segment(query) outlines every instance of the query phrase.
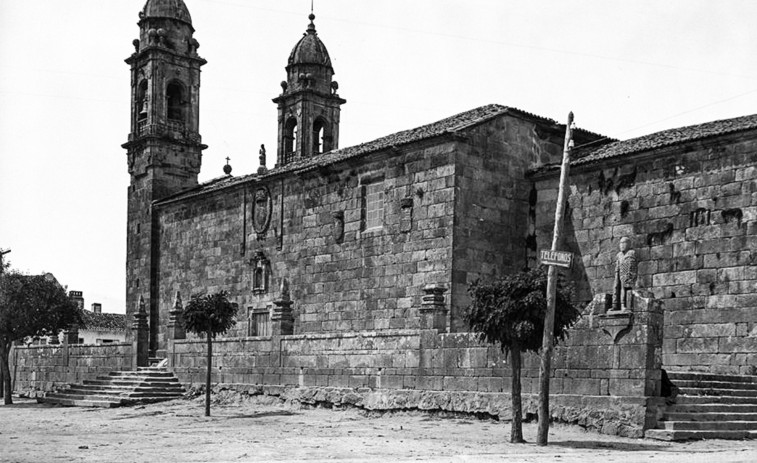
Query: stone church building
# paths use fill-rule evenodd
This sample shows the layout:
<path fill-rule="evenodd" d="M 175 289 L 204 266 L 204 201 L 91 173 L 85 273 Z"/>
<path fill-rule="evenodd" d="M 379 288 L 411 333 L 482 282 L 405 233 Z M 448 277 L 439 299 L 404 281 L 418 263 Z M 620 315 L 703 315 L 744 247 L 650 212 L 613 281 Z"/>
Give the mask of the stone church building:
<path fill-rule="evenodd" d="M 395 395 L 359 399 L 392 401 L 407 391 L 404 403 L 443 400 L 428 391 L 477 395 L 508 392 L 507 361 L 499 349 L 479 344 L 464 322 L 468 284 L 538 265 L 538 251 L 550 247 L 565 125 L 512 107 L 491 104 L 355 146 L 339 146 L 341 96 L 327 48 L 317 34 L 313 16 L 288 58 L 280 93 L 271 95 L 277 108 L 278 130 L 275 165 L 255 173 L 197 182 L 204 148 L 199 128 L 201 58 L 188 9 L 182 0 L 148 0 L 141 14 L 134 53 L 125 60 L 131 68 L 131 130 L 125 147 L 128 161 L 127 316 L 130 322 L 143 310 L 149 325 L 149 357 L 166 358 L 183 381 L 193 382 L 202 377 L 201 345 L 180 330 L 180 309 L 193 293 L 226 290 L 239 308 L 237 325 L 216 347 L 217 382 L 242 388 L 295 386 L 306 388 L 346 387 L 396 391 Z M 660 370 L 754 374 L 757 358 L 757 115 L 669 130 L 621 142 L 584 130 L 577 130 L 563 249 L 576 254 L 575 264 L 565 275 L 574 281 L 581 306 L 612 292 L 614 261 L 620 238 L 629 237 L 638 259 L 638 290 L 646 302 L 620 332 L 604 328 L 602 304 L 589 304 L 569 343 L 556 351 L 553 389 L 563 410 L 585 408 L 585 397 L 596 397 L 590 408 L 613 411 L 632 436 L 644 427 L 647 399 L 659 393 Z M 524 391 L 536 392 L 538 369 L 533 362 L 524 371 Z M 474 400 L 463 400 L 447 408 L 475 411 Z M 620 405 L 611 397 L 630 397 Z"/>

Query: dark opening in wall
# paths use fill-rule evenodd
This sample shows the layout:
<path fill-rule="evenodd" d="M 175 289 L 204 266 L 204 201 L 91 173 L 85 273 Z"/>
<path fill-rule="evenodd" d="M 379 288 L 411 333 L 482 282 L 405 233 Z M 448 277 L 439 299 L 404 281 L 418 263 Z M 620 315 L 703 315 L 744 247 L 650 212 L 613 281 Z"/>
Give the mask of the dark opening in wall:
<path fill-rule="evenodd" d="M 148 112 L 147 92 L 148 84 L 147 80 L 142 80 L 138 87 L 136 100 L 136 104 L 137 120 L 139 121 L 146 120 Z"/>
<path fill-rule="evenodd" d="M 297 141 L 297 123 L 296 119 L 292 117 L 293 118 L 288 119 L 285 125 L 283 141 L 284 163 L 286 163 L 294 159 L 294 153 L 296 149 Z"/>
<path fill-rule="evenodd" d="M 628 201 L 624 200 L 620 202 L 620 214 L 621 218 L 625 218 L 628 214 L 630 205 Z"/>
<path fill-rule="evenodd" d="M 184 89 L 182 84 L 178 82 L 171 82 L 168 86 L 166 92 L 167 117 L 169 120 L 180 121 L 184 121 L 184 107 L 185 103 L 184 98 Z"/>
<path fill-rule="evenodd" d="M 665 243 L 669 240 L 672 235 L 674 228 L 673 223 L 668 223 L 662 231 L 650 233 L 647 236 L 647 246 L 656 246 L 661 245 Z"/>
<path fill-rule="evenodd" d="M 735 208 L 731 209 L 722 210 L 721 215 L 725 223 L 736 222 L 738 226 L 742 226 L 741 225 L 743 217 L 743 211 L 739 208 Z"/>

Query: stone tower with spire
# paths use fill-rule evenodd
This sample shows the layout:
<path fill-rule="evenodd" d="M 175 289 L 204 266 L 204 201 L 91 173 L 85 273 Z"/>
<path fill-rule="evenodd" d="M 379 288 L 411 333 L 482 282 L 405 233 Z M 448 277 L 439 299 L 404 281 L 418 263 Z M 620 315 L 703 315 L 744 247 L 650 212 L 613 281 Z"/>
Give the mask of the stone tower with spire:
<path fill-rule="evenodd" d="M 338 148 L 340 106 L 347 101 L 339 97 L 337 81 L 333 81 L 334 72 L 329 55 L 325 46 L 318 36 L 314 24 L 315 15 L 311 13 L 309 17 L 310 22 L 304 35 L 293 48 L 286 67 L 287 79 L 281 83 L 282 93 L 272 101 L 278 104 L 278 135 L 277 166 L 282 166 L 294 161 L 315 156 Z"/>
<path fill-rule="evenodd" d="M 159 318 L 156 271 L 158 224 L 151 204 L 155 201 L 197 185 L 202 152 L 207 146 L 202 144 L 199 132 L 199 102 L 200 68 L 207 62 L 196 54 L 199 44 L 193 36 L 194 30 L 189 12 L 183 0 L 148 0 L 139 15 L 140 37 L 132 42 L 136 51 L 124 61 L 131 67 L 131 129 L 127 142 L 121 146 L 127 150 L 129 179 L 128 197 L 126 287 L 127 318 L 129 324 L 142 296 L 146 302 L 150 325 L 150 354 L 156 355 Z"/>

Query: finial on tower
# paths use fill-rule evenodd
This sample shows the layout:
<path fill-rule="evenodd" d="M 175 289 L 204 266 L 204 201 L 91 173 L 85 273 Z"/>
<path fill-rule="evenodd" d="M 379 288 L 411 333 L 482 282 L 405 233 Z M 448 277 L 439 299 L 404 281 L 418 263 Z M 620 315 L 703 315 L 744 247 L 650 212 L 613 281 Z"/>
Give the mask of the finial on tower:
<path fill-rule="evenodd" d="M 225 166 L 224 165 L 223 170 L 226 175 L 230 175 L 232 171 L 232 168 L 229 163 L 230 159 L 228 156 L 225 158 L 227 162 Z"/>
<path fill-rule="evenodd" d="M 309 16 L 308 17 L 310 20 L 310 24 L 309 24 L 307 29 L 308 33 L 315 32 L 315 26 L 313 20 L 314 22 L 315 16 L 313 10 L 313 0 L 311 0 L 311 12 Z"/>

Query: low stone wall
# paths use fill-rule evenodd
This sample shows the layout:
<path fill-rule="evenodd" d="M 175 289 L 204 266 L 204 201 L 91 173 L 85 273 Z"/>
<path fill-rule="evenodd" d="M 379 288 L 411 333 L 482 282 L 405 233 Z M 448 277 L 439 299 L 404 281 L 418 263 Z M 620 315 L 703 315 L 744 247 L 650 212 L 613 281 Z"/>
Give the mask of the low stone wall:
<path fill-rule="evenodd" d="M 11 372 L 14 379 L 14 392 L 35 396 L 42 392 L 50 391 L 72 383 L 80 383 L 86 379 L 93 379 L 99 375 L 107 375 L 110 371 L 132 370 L 131 344 L 120 343 L 103 345 L 71 345 L 67 344 L 36 346 L 14 346 L 11 355 Z"/>
<path fill-rule="evenodd" d="M 324 403 L 351 405 L 371 410 L 419 409 L 484 414 L 510 419 L 510 369 L 508 359 L 499 349 L 479 342 L 474 333 L 442 333 L 429 329 L 217 339 L 214 343 L 212 381 L 218 387 L 248 394 L 265 394 L 310 404 Z M 652 299 L 637 294 L 635 312 L 604 313 L 603 295 L 587 307 L 583 318 L 571 331 L 570 337 L 555 349 L 551 387 L 551 412 L 554 419 L 578 424 L 612 434 L 641 437 L 644 430 L 654 425 L 660 382 L 662 307 Z M 187 387 L 201 387 L 206 381 L 205 341 L 199 339 L 175 341 L 170 355 L 175 373 Z M 525 413 L 537 413 L 539 358 L 530 353 L 524 356 L 522 375 Z"/>
<path fill-rule="evenodd" d="M 302 403 L 317 404 L 349 405 L 380 411 L 411 409 L 484 414 L 510 420 L 510 359 L 498 348 L 481 343 L 473 333 L 440 333 L 435 329 L 306 334 L 215 339 L 213 351 L 212 383 L 219 389 L 228 389 L 247 394 L 264 394 Z M 663 315 L 661 303 L 640 293 L 634 293 L 634 311 L 606 312 L 606 295 L 600 294 L 587 306 L 581 319 L 571 330 L 569 337 L 554 350 L 550 408 L 553 419 L 579 424 L 606 433 L 637 437 L 654 424 L 659 394 Z M 94 345 L 64 345 L 17 347 L 14 352 L 15 391 L 35 394 L 118 370 L 132 369 L 132 344 Z M 167 353 L 170 365 L 185 387 L 191 388 L 204 386 L 207 364 L 205 339 L 194 338 L 173 340 Z M 522 380 L 525 413 L 536 413 L 539 388 L 539 357 L 528 353 L 523 359 Z"/>

